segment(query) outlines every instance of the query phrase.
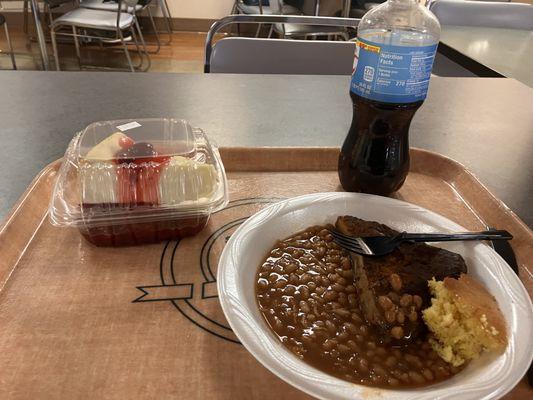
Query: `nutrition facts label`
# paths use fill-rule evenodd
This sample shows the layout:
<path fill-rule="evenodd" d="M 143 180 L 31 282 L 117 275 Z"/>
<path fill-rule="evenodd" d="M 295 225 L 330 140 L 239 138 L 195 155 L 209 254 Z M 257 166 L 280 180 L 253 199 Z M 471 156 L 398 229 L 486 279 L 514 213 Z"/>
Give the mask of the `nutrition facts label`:
<path fill-rule="evenodd" d="M 351 91 L 363 97 L 376 101 L 396 103 L 409 103 L 424 100 L 427 93 L 434 57 L 436 52 L 437 44 L 426 46 L 397 46 L 381 44 L 359 39 L 356 48 L 353 73 L 351 83 Z"/>

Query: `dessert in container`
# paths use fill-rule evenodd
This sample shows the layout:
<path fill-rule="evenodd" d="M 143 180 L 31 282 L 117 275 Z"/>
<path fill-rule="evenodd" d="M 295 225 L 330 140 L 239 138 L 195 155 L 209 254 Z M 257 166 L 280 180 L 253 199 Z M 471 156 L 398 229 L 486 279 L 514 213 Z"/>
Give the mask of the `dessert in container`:
<path fill-rule="evenodd" d="M 193 128 L 184 120 L 158 118 L 96 122 L 90 125 L 73 138 L 66 151 L 53 192 L 49 213 L 53 226 L 76 227 L 89 242 L 99 246 L 121 246 L 151 243 L 194 235 L 205 227 L 211 214 L 225 207 L 228 200 L 227 179 L 217 148 L 211 144 L 202 130 Z"/>

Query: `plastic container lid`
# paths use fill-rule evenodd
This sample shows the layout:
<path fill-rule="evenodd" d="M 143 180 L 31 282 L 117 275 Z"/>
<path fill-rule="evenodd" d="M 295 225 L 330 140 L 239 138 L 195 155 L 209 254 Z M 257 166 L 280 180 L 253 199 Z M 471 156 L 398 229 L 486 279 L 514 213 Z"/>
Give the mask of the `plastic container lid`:
<path fill-rule="evenodd" d="M 228 200 L 226 175 L 217 148 L 211 145 L 202 130 L 191 127 L 187 121 L 171 119 L 140 119 L 97 122 L 92 124 L 74 137 L 67 149 L 54 190 L 49 213 L 52 224 L 62 226 L 95 227 L 140 222 L 175 220 L 192 216 L 205 216 L 225 207 Z"/>

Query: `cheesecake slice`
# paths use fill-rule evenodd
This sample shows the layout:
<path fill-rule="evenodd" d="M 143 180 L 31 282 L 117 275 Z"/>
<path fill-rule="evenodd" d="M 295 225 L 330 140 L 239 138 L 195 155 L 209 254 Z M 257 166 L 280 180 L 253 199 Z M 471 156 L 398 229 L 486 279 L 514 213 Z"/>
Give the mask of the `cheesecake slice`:
<path fill-rule="evenodd" d="M 81 199 L 82 203 L 88 205 L 116 206 L 121 205 L 129 207 L 142 206 L 173 206 L 187 203 L 206 202 L 214 195 L 217 187 L 218 179 L 215 166 L 181 156 L 164 156 L 158 153 L 152 144 L 144 142 L 136 143 L 125 134 L 116 132 L 93 147 L 81 161 L 79 170 Z"/>

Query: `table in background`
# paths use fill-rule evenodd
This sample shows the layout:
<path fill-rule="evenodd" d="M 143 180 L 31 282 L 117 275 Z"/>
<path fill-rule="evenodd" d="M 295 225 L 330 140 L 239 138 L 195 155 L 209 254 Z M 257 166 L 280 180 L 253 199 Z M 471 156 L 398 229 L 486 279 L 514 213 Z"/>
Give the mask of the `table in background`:
<path fill-rule="evenodd" d="M 128 73 L 1 71 L 0 86 L 8 94 L 0 103 L 0 161 L 0 220 L 6 214 L 34 177 L 45 165 L 62 156 L 72 136 L 93 121 L 166 116 L 188 119 L 193 125 L 201 127 L 221 146 L 340 146 L 348 130 L 352 115 L 352 105 L 348 94 L 349 76 L 234 75 L 230 74 L 132 74 Z M 433 77 L 431 81 L 428 99 L 415 116 L 411 128 L 411 145 L 441 153 L 459 161 L 476 174 L 485 185 L 527 223 L 533 226 L 533 160 L 531 156 L 533 148 L 533 89 L 511 79 Z"/>
<path fill-rule="evenodd" d="M 439 46 L 439 51 L 464 67 L 481 76 L 496 76 L 501 75 L 518 80 L 533 88 L 533 31 L 482 27 L 471 27 L 443 25 L 440 41 L 444 46 Z"/>

